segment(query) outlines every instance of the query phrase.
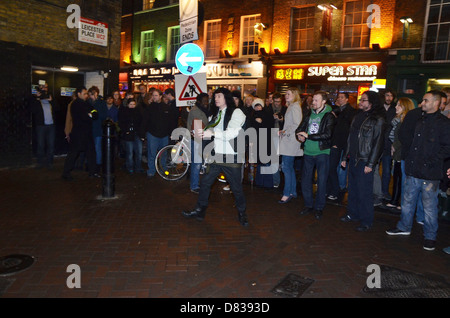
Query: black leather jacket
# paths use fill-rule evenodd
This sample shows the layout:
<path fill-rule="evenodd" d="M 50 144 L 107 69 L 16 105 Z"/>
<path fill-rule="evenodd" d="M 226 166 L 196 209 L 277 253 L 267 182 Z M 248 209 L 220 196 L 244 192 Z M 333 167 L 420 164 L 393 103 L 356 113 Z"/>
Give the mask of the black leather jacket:
<path fill-rule="evenodd" d="M 356 115 L 352 122 L 348 139 L 347 146 L 344 158 L 348 158 L 349 154 L 351 137 L 354 133 L 358 133 L 358 145 L 355 159 L 357 163 L 360 160 L 366 162 L 366 166 L 373 169 L 379 161 L 384 149 L 384 136 L 386 121 L 382 112 L 374 111 L 369 111 L 367 112 L 361 112 Z M 354 124 L 356 119 L 359 116 L 366 116 L 361 125 L 359 131 L 354 131 L 357 129 Z"/>
<path fill-rule="evenodd" d="M 334 114 L 330 111 L 324 115 L 320 122 L 319 129 L 318 133 L 314 134 L 309 134 L 308 139 L 312 141 L 319 141 L 319 149 L 322 150 L 331 148 L 331 140 L 334 128 L 336 122 L 336 118 Z M 309 124 L 310 114 L 304 117 L 304 118 L 298 127 L 295 132 L 296 134 L 300 132 L 307 132 Z M 302 148 L 304 144 L 303 142 Z"/>

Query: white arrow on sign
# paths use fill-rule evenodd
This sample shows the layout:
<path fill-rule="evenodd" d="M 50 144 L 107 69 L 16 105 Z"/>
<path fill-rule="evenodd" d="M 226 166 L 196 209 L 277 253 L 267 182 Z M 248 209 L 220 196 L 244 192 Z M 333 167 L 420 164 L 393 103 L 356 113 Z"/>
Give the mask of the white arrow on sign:
<path fill-rule="evenodd" d="M 188 52 L 185 52 L 181 54 L 181 55 L 178 59 L 179 63 L 183 66 L 188 66 L 187 62 L 201 62 L 202 60 L 202 58 L 200 57 L 188 57 Z"/>

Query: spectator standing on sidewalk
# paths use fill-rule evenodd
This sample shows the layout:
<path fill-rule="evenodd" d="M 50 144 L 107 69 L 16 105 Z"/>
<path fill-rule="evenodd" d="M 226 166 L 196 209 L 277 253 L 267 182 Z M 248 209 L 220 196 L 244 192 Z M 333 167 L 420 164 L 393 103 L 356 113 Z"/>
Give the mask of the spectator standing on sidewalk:
<path fill-rule="evenodd" d="M 118 114 L 118 122 L 121 132 L 121 140 L 123 141 L 125 152 L 125 160 L 126 158 L 125 166 L 128 173 L 133 174 L 134 172 L 139 173 L 144 173 L 145 171 L 142 167 L 142 141 L 144 137 L 142 122 L 143 113 L 141 108 L 139 107 L 134 99 L 129 99 L 126 106 L 120 108 Z"/>
<path fill-rule="evenodd" d="M 306 116 L 296 131 L 297 136 L 300 142 L 304 143 L 304 149 L 303 164 L 301 182 L 302 193 L 304 201 L 304 207 L 300 214 L 305 215 L 314 211 L 315 219 L 321 219 L 326 202 L 326 189 L 329 172 L 329 163 L 331 140 L 332 135 L 335 124 L 335 116 L 330 105 L 326 105 L 327 97 L 327 92 L 319 91 L 313 94 L 313 100 L 310 114 Z M 317 192 L 314 200 L 313 189 L 313 176 L 315 169 L 317 172 Z"/>
<path fill-rule="evenodd" d="M 394 208 L 400 211 L 401 209 L 401 204 L 400 204 L 402 189 L 402 184 L 403 180 L 402 176 L 401 159 L 401 148 L 402 146 L 398 136 L 399 131 L 401 127 L 403 121 L 406 115 L 410 110 L 414 109 L 414 104 L 410 98 L 403 97 L 398 100 L 396 107 L 396 117 L 392 120 L 391 125 L 392 127 L 390 132 L 389 137 L 392 143 L 391 150 L 392 157 L 394 162 L 393 173 L 393 190 L 392 197 L 389 203 L 386 204 L 386 207 L 390 208 Z"/>
<path fill-rule="evenodd" d="M 279 147 L 279 153 L 282 157 L 282 171 L 284 175 L 284 183 L 283 197 L 277 202 L 281 204 L 287 203 L 292 199 L 297 197 L 297 182 L 294 164 L 295 157 L 303 156 L 303 150 L 301 149 L 301 145 L 296 136 L 295 132 L 302 121 L 302 112 L 300 104 L 300 93 L 299 89 L 295 87 L 291 87 L 286 92 L 285 97 L 287 108 L 284 119 L 284 123 L 283 130 L 279 131 L 280 138 Z"/>
<path fill-rule="evenodd" d="M 37 168 L 41 168 L 45 166 L 49 169 L 53 169 L 53 164 L 55 144 L 55 122 L 54 103 L 46 90 L 41 87 L 38 91 L 35 98 L 31 101 L 30 110 L 33 115 L 37 138 Z"/>
<path fill-rule="evenodd" d="M 97 111 L 91 107 L 89 103 L 86 101 L 88 97 L 86 87 L 81 87 L 74 90 L 78 98 L 71 104 L 71 113 L 73 125 L 70 135 L 69 151 L 65 161 L 62 178 L 68 181 L 74 180 L 70 174 L 80 153 L 85 151 L 86 155 L 88 168 L 90 177 L 101 177 L 96 173 L 95 154 L 95 149 L 92 131 L 93 127 L 92 123 L 98 115 Z"/>
<path fill-rule="evenodd" d="M 443 166 L 444 160 L 450 157 L 450 120 L 440 113 L 439 108 L 441 100 L 441 95 L 439 91 L 432 90 L 427 92 L 424 96 L 421 105 L 423 113 L 421 117 L 416 123 L 410 149 L 408 155 L 405 160 L 405 168 L 406 176 L 404 194 L 402 201 L 402 211 L 400 220 L 397 224 L 396 228 L 385 232 L 389 235 L 410 235 L 411 232 L 417 196 L 421 194 L 425 217 L 423 229 L 424 239 L 423 249 L 428 250 L 434 250 L 438 227 L 438 193 L 439 183 L 443 176 L 444 171 Z"/>
<path fill-rule="evenodd" d="M 99 89 L 95 85 L 88 89 L 89 101 L 91 105 L 97 112 L 99 118 L 93 119 L 93 135 L 95 148 L 96 158 L 96 171 L 98 174 L 101 170 L 102 162 L 102 146 L 103 124 L 107 118 L 108 114 L 108 109 L 105 101 L 101 98 Z"/>
<path fill-rule="evenodd" d="M 330 156 L 330 165 L 329 174 L 327 182 L 327 190 L 328 200 L 337 201 L 341 189 L 339 183 L 338 169 L 341 169 L 341 163 L 346 147 L 351 123 L 357 111 L 348 102 L 349 98 L 349 94 L 345 92 L 339 92 L 336 102 L 336 106 L 333 110 L 333 112 L 337 117 L 331 141 Z M 348 169 L 346 169 L 345 174 L 346 176 Z"/>
<path fill-rule="evenodd" d="M 348 182 L 348 197 L 347 214 L 340 220 L 344 222 L 359 221 L 360 223 L 356 230 L 362 232 L 368 231 L 372 227 L 374 215 L 373 196 L 374 168 L 379 160 L 383 152 L 385 123 L 385 112 L 383 111 L 380 96 L 376 93 L 372 91 L 365 91 L 361 97 L 359 107 L 361 111 L 357 113 L 351 125 L 344 159 L 341 163 L 342 166 L 349 169 Z"/>

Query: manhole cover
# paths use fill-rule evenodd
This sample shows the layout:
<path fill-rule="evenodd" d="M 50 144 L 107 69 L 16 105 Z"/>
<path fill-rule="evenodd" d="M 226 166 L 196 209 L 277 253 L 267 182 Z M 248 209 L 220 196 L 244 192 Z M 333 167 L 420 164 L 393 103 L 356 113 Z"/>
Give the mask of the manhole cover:
<path fill-rule="evenodd" d="M 289 274 L 278 284 L 270 291 L 277 295 L 287 297 L 300 297 L 310 286 L 314 281 L 313 279 L 303 277 L 293 274 Z"/>
<path fill-rule="evenodd" d="M 34 262 L 34 257 L 26 255 L 15 254 L 11 255 L 0 257 L 0 276 L 6 276 L 11 275 L 24 270 L 31 266 Z"/>
<path fill-rule="evenodd" d="M 382 298 L 450 298 L 450 285 L 444 281 L 430 278 L 414 273 L 409 272 L 383 265 L 380 265 L 381 275 L 380 274 L 381 288 L 368 288 L 366 285 L 363 289 L 363 292 L 369 295 Z"/>

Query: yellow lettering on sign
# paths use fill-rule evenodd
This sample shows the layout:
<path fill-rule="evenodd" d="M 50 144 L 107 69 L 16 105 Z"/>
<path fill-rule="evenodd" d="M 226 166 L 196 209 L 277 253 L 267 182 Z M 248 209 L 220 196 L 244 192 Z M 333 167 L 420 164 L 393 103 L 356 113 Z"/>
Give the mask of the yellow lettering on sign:
<path fill-rule="evenodd" d="M 286 73 L 285 74 L 286 80 L 291 80 L 292 78 L 292 69 L 288 68 L 290 69 L 286 69 Z"/>
<path fill-rule="evenodd" d="M 284 70 L 282 69 L 278 69 L 276 72 L 275 76 L 277 80 L 278 79 L 280 80 L 284 79 Z"/>
<path fill-rule="evenodd" d="M 299 80 L 303 79 L 303 69 L 294 69 L 293 74 L 293 79 L 295 80 Z"/>

